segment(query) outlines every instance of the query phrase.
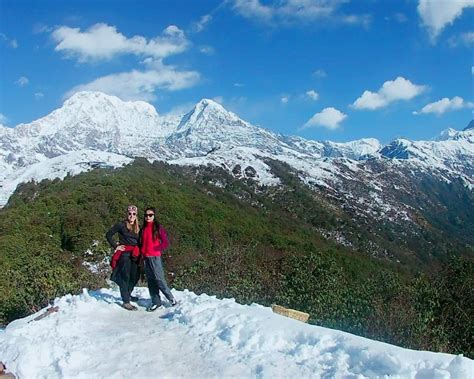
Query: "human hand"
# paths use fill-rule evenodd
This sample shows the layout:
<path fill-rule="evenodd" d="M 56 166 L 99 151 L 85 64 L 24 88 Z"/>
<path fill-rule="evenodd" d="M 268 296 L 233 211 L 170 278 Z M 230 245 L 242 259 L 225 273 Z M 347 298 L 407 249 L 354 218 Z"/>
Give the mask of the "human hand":
<path fill-rule="evenodd" d="M 125 246 L 123 245 L 118 245 L 116 248 L 116 250 L 124 251 L 125 250 Z"/>

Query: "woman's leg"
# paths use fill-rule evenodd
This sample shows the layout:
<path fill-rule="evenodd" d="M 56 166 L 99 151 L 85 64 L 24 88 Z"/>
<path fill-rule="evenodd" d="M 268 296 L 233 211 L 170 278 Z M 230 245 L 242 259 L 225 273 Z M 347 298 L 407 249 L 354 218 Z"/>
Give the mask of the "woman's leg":
<path fill-rule="evenodd" d="M 131 262 L 128 254 L 122 254 L 112 275 L 112 279 L 119 287 L 122 300 L 124 304 L 129 303 L 130 301 L 129 280 L 130 282 L 130 264 Z"/>
<path fill-rule="evenodd" d="M 159 290 L 161 291 L 170 302 L 174 302 L 174 298 L 168 286 L 165 276 L 161 257 L 152 257 L 153 261 L 154 270 L 155 276 Z"/>
<path fill-rule="evenodd" d="M 161 306 L 161 299 L 159 293 L 159 289 L 158 282 L 155 275 L 153 262 L 150 260 L 153 258 L 145 258 L 145 272 L 147 279 L 148 288 L 150 293 L 152 304 L 156 305 Z"/>
<path fill-rule="evenodd" d="M 137 284 L 139 280 L 140 276 L 140 269 L 138 263 L 138 262 L 131 260 L 130 265 L 130 269 L 129 290 L 130 296 L 133 291 L 134 288 Z"/>

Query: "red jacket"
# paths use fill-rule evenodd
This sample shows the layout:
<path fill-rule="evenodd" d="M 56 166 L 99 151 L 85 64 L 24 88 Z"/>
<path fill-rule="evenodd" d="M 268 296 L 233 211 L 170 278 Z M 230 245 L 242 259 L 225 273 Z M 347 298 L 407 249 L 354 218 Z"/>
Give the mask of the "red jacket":
<path fill-rule="evenodd" d="M 125 245 L 125 250 L 115 250 L 115 251 L 112 257 L 111 263 L 110 263 L 113 270 L 115 268 L 118 261 L 123 252 L 131 252 L 133 257 L 137 257 L 139 254 L 139 247 L 137 246 Z"/>
<path fill-rule="evenodd" d="M 160 225 L 159 231 L 159 235 L 157 239 L 153 241 L 153 222 L 148 222 L 144 228 L 142 232 L 142 236 L 140 252 L 145 257 L 157 256 L 161 256 L 161 252 L 165 250 L 169 245 L 166 230 Z"/>

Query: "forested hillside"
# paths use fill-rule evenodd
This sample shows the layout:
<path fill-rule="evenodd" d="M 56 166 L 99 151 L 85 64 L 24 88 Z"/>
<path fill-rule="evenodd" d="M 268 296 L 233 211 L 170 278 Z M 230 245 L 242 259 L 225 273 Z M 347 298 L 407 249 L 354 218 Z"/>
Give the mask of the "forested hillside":
<path fill-rule="evenodd" d="M 407 237 L 405 246 L 398 242 L 396 230 L 377 223 L 363 222 L 303 184 L 285 164 L 268 162 L 283 181 L 280 187 L 266 187 L 249 180 L 238 180 L 219 168 L 186 168 L 137 159 L 134 163 L 118 170 L 100 169 L 59 180 L 21 185 L 0 213 L 0 268 L 0 321 L 5 323 L 36 310 L 58 295 L 101 286 L 109 274 L 106 258 L 112 255 L 103 235 L 113 223 L 123 218 L 127 203 L 135 203 L 141 212 L 148 205 L 158 208 L 159 220 L 168 230 L 172 247 L 164 255 L 171 284 L 177 288 L 234 298 L 241 303 L 257 302 L 266 305 L 277 303 L 311 313 L 311 322 L 408 347 L 472 355 L 471 343 L 473 306 L 470 291 L 473 287 L 472 246 L 468 237 L 469 225 L 461 221 L 470 219 L 469 213 L 463 214 L 462 204 L 472 201 L 462 193 L 457 198 L 459 225 L 453 224 L 453 240 L 446 240 L 440 231 L 448 220 L 428 209 L 433 219 L 421 238 Z M 374 243 L 383 250 L 387 254 L 373 254 Z M 427 182 L 426 187 L 439 188 L 440 184 Z M 433 204 L 443 195 L 434 195 Z M 338 233 L 345 237 L 338 241 Z"/>

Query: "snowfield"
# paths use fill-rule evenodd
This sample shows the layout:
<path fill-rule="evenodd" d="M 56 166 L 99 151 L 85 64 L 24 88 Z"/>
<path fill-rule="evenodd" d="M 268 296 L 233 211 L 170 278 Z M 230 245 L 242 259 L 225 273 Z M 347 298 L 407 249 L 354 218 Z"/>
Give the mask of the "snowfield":
<path fill-rule="evenodd" d="M 59 311 L 37 321 L 31 321 L 45 311 L 14 321 L 0 332 L 0 359 L 17 378 L 190 378 L 281 378 L 474 378 L 474 361 L 461 356 L 410 350 L 356 336 L 351 334 L 306 324 L 272 313 L 271 308 L 253 304 L 249 306 L 240 305 L 232 299 L 221 300 L 204 294 L 199 296 L 189 291 L 172 291 L 180 303 L 174 308 L 165 308 L 152 313 L 144 312 L 150 298 L 146 288 L 137 288 L 135 294 L 139 297 L 137 313 L 120 308 L 120 296 L 118 290 L 83 291 L 82 295 L 68 295 L 55 300 L 54 305 L 59 307 Z"/>

